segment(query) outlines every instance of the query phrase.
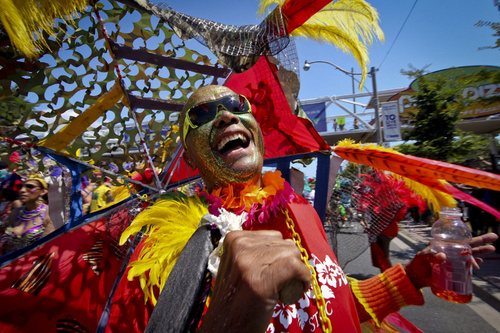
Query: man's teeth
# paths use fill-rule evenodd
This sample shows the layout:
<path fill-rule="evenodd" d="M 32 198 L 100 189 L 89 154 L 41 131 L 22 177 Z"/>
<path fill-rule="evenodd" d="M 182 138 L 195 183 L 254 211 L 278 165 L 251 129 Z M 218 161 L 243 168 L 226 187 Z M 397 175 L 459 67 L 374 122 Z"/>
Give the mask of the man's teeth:
<path fill-rule="evenodd" d="M 228 142 L 231 141 L 240 139 L 245 145 L 247 143 L 247 139 L 243 134 L 239 133 L 238 134 L 234 134 L 224 138 L 220 141 L 217 147 L 218 151 L 221 151 Z"/>

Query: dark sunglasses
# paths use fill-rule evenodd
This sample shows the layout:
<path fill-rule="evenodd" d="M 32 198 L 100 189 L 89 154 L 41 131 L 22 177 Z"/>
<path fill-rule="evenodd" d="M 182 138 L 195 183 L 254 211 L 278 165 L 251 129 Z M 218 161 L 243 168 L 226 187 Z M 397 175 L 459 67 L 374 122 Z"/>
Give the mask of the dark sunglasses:
<path fill-rule="evenodd" d="M 234 114 L 243 114 L 252 112 L 251 105 L 244 95 L 233 95 L 231 96 L 226 96 L 220 99 L 200 104 L 195 106 L 187 111 L 183 129 L 184 139 L 185 140 L 188 131 L 190 127 L 194 129 L 215 119 L 219 111 L 219 106 L 222 106 L 226 110 Z"/>
<path fill-rule="evenodd" d="M 37 186 L 32 184 L 24 184 L 20 187 L 22 188 L 25 188 L 29 190 L 32 190 L 36 188 L 38 189 L 41 188 Z"/>

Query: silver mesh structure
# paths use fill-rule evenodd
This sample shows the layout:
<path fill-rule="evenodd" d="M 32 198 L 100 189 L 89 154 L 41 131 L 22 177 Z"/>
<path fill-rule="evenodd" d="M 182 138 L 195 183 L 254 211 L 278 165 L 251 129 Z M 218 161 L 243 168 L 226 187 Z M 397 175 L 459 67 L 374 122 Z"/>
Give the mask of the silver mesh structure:
<path fill-rule="evenodd" d="M 325 221 L 325 229 L 331 245 L 335 252 L 341 266 L 345 267 L 348 263 L 354 260 L 366 250 L 389 225 L 394 219 L 397 213 L 404 205 L 397 193 L 388 182 L 381 178 L 377 177 L 377 173 L 370 170 L 365 173 L 350 171 L 343 172 L 338 178 L 327 208 L 327 213 Z"/>
<path fill-rule="evenodd" d="M 289 41 L 285 23 L 279 6 L 259 25 L 246 25 L 240 26 L 228 25 L 204 19 L 194 17 L 175 11 L 168 5 L 164 3 L 155 5 L 145 1 L 139 1 L 138 4 L 149 10 L 172 28 L 177 35 L 183 40 L 194 39 L 207 46 L 218 58 L 221 63 L 237 73 L 247 70 L 263 55 L 275 55 L 279 53 L 288 45 Z"/>

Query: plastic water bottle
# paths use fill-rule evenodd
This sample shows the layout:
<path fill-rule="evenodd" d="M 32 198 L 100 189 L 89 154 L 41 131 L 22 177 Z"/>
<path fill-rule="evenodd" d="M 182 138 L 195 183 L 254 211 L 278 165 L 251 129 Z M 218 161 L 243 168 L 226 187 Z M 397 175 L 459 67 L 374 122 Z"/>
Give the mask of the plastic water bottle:
<path fill-rule="evenodd" d="M 446 261 L 441 264 L 432 264 L 432 279 L 431 290 L 437 296 L 445 300 L 455 303 L 467 303 L 471 301 L 472 297 L 472 250 L 469 243 L 472 237 L 470 230 L 461 219 L 462 214 L 459 208 L 443 207 L 440 213 L 442 217 L 433 224 L 431 234 L 433 237 L 431 244 L 432 249 L 438 252 L 442 252 L 446 254 Z"/>

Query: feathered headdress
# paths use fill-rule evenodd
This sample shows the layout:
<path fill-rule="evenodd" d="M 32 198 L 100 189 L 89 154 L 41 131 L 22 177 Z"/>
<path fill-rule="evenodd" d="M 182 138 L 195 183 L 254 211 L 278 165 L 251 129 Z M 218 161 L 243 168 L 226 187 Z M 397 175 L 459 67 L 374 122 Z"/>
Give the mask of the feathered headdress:
<path fill-rule="evenodd" d="M 362 88 L 367 72 L 368 54 L 367 46 L 371 46 L 375 38 L 384 41 L 384 35 L 379 25 L 379 17 L 377 11 L 370 4 L 363 0 L 315 1 L 317 2 L 303 1 L 302 7 L 297 1 L 275 0 L 261 0 L 258 14 L 263 15 L 270 12 L 270 6 L 276 4 L 280 6 L 287 25 L 287 32 L 292 36 L 303 37 L 317 41 L 332 44 L 346 53 L 352 54 L 361 67 L 363 75 L 360 84 Z M 308 17 L 309 13 L 314 15 Z"/>

